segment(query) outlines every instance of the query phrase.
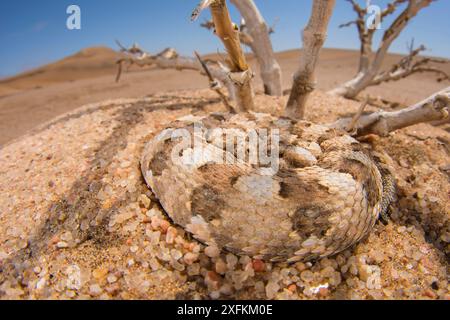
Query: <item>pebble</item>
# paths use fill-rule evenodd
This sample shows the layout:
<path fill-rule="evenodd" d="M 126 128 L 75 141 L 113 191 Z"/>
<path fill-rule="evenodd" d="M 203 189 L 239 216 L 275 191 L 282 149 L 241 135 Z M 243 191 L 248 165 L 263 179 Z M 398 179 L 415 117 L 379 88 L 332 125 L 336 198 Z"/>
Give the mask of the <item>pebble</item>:
<path fill-rule="evenodd" d="M 41 278 L 36 284 L 36 288 L 37 290 L 41 290 L 45 287 L 46 283 L 46 278 Z"/>
<path fill-rule="evenodd" d="M 140 203 L 145 207 L 143 208 L 149 209 L 151 204 L 151 200 L 144 194 L 141 194 L 139 198 Z"/>
<path fill-rule="evenodd" d="M 204 251 L 207 256 L 211 258 L 217 258 L 220 254 L 220 250 L 215 246 L 207 246 Z"/>
<path fill-rule="evenodd" d="M 227 265 L 222 259 L 218 259 L 215 265 L 215 269 L 217 273 L 222 275 L 226 273 L 228 269 L 227 266 Z"/>
<path fill-rule="evenodd" d="M 309 270 L 304 270 L 300 275 L 301 279 L 307 283 L 309 283 L 313 281 L 314 279 L 314 273 Z"/>
<path fill-rule="evenodd" d="M 58 299 L 65 298 L 151 299 L 163 295 L 173 299 L 178 291 L 188 290 L 189 298 L 296 299 L 339 298 L 368 299 L 406 299 L 421 298 L 442 299 L 449 298 L 445 266 L 440 259 L 441 249 L 427 242 L 426 237 L 444 247 L 450 238 L 441 217 L 445 210 L 444 195 L 428 173 L 418 171 L 412 158 L 406 158 L 409 164 L 399 172 L 399 200 L 394 207 L 391 221 L 385 227 L 378 223 L 374 233 L 365 241 L 335 256 L 311 262 L 301 262 L 288 266 L 222 252 L 214 247 L 205 247 L 184 234 L 183 230 L 174 228 L 145 192 L 145 184 L 139 185 L 138 178 L 140 174 L 136 160 L 140 155 L 141 142 L 148 134 L 148 124 L 142 124 L 143 132 L 119 144 L 126 147 L 107 159 L 99 159 L 98 163 L 105 171 L 99 179 L 86 185 L 102 209 L 109 210 L 115 205 L 108 230 L 129 240 L 116 246 L 115 241 L 97 250 L 85 245 L 78 232 L 85 233 L 99 224 L 98 212 L 83 209 L 76 213 L 58 208 L 55 214 L 63 217 L 49 244 L 51 248 L 75 248 L 41 255 L 35 260 L 19 260 L 15 275 L 5 271 L 5 278 L 0 287 L 0 298 L 10 298 L 15 296 Z M 73 161 L 69 156 L 63 163 L 71 170 L 72 165 L 76 169 L 67 176 L 53 173 L 50 194 L 47 187 L 49 177 L 41 175 L 37 180 L 27 174 L 26 181 L 34 181 L 41 193 L 11 195 L 6 188 L 7 197 L 0 198 L 0 208 L 10 208 L 17 213 L 23 228 L 9 225 L 3 229 L 7 241 L 0 251 L 0 262 L 8 261 L 8 256 L 25 245 L 32 224 L 43 222 L 49 205 L 58 200 L 55 196 L 57 191 L 68 190 L 79 173 L 90 170 L 90 160 Z M 52 154 L 55 161 L 59 160 L 60 150 L 40 150 L 44 146 L 25 144 L 23 150 L 36 154 Z M 83 198 L 70 192 L 67 206 L 79 203 Z M 80 151 L 81 145 L 72 145 L 77 139 L 66 140 L 63 145 Z M 20 203 L 32 203 L 35 214 Z M 82 271 L 77 265 L 67 266 L 68 261 L 79 261 Z M 405 182 L 402 176 L 406 173 L 415 178 Z M 163 289 L 163 293 L 150 289 L 153 284 Z M 432 175 L 437 166 L 426 166 Z M 88 143 L 92 148 L 104 140 L 100 139 L 95 143 Z M 423 180 L 430 180 L 430 185 L 422 186 Z M 95 234 L 101 241 L 110 239 Z M 40 166 L 39 160 L 35 159 L 34 166 Z M 51 149 L 56 148 L 58 144 L 51 144 Z M 96 267 L 91 269 L 93 259 Z M 103 138 L 110 137 L 111 131 Z"/>
<path fill-rule="evenodd" d="M 101 281 L 106 277 L 108 273 L 108 269 L 104 268 L 96 268 L 92 273 L 93 276 L 96 280 Z"/>
<path fill-rule="evenodd" d="M 57 248 L 60 249 L 68 248 L 68 243 L 63 241 L 59 241 L 56 245 Z"/>
<path fill-rule="evenodd" d="M 209 287 L 216 291 L 219 290 L 220 286 L 221 279 L 219 275 L 215 272 L 213 271 L 209 271 L 206 273 L 205 280 L 205 284 Z"/>
<path fill-rule="evenodd" d="M 280 289 L 280 286 L 275 282 L 269 281 L 265 289 L 267 298 L 271 300 L 275 298 L 276 294 Z"/>
<path fill-rule="evenodd" d="M 101 295 L 103 291 L 101 287 L 97 284 L 94 284 L 89 287 L 89 293 L 93 296 L 97 296 Z"/>
<path fill-rule="evenodd" d="M 227 254 L 226 257 L 226 261 L 228 270 L 234 270 L 237 263 L 238 263 L 238 259 L 235 255 L 231 254 Z"/>
<path fill-rule="evenodd" d="M 197 261 L 199 257 L 199 255 L 195 253 L 189 252 L 185 254 L 184 259 L 184 260 L 187 265 L 191 265 Z"/>
<path fill-rule="evenodd" d="M 111 283 L 115 283 L 118 279 L 116 276 L 111 274 L 111 276 L 110 274 L 107 278 L 108 283 L 113 284 Z"/>
<path fill-rule="evenodd" d="M 168 226 L 166 237 L 166 243 L 171 244 L 173 244 L 174 243 L 178 233 L 176 228 L 170 226 L 169 228 Z"/>
<path fill-rule="evenodd" d="M 264 261 L 258 259 L 254 259 L 256 260 L 253 260 L 253 267 L 254 271 L 260 273 L 265 271 L 266 267 Z"/>

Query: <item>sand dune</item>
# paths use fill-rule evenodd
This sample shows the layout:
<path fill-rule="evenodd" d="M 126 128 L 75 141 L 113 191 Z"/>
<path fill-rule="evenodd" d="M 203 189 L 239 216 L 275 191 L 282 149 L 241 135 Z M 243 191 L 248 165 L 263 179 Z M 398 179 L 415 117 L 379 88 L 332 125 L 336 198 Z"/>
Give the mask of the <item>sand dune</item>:
<path fill-rule="evenodd" d="M 89 78 L 97 77 L 112 73 L 116 68 L 115 62 L 119 54 L 110 48 L 104 47 L 93 47 L 82 50 L 73 55 L 58 61 L 35 69 L 4 80 L 0 80 L 0 96 L 2 96 L 27 90 L 45 87 L 54 84 Z"/>
<path fill-rule="evenodd" d="M 74 55 L 56 62 L 11 78 L 0 80 L 0 145 L 19 137 L 36 126 L 55 117 L 85 104 L 97 102 L 107 99 L 139 97 L 164 91 L 207 88 L 208 84 L 206 78 L 193 71 L 158 70 L 150 68 L 145 70 L 132 68 L 129 73 L 124 74 L 120 83 L 115 83 L 116 66 L 115 62 L 120 54 L 109 48 L 97 47 L 85 49 Z M 328 90 L 349 79 L 355 74 L 358 62 L 358 52 L 349 50 L 323 49 L 317 72 L 319 90 Z M 449 83 L 436 83 L 432 75 L 420 74 L 398 82 L 387 84 L 368 90 L 370 94 L 404 104 L 409 104 L 422 99 L 432 93 L 445 87 Z M 283 70 L 283 83 L 285 90 L 290 87 L 292 75 L 298 66 L 299 50 L 292 50 L 278 53 L 277 56 Z M 390 55 L 386 60 L 386 66 L 402 58 L 398 55 Z M 442 67 L 450 74 L 450 63 Z M 261 82 L 257 79 L 257 90 L 262 90 Z M 250 57 L 256 71 L 255 61 Z"/>

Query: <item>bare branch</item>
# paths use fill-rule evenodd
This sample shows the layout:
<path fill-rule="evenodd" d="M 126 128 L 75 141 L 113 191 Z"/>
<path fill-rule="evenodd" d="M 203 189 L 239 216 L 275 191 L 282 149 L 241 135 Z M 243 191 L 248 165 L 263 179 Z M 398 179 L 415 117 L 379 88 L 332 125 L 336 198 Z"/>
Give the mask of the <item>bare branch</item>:
<path fill-rule="evenodd" d="M 239 35 L 240 41 L 242 44 L 252 48 L 254 41 L 250 34 L 246 31 L 246 27 L 244 19 L 239 27 Z M 215 29 L 214 22 L 211 20 L 205 20 L 204 22 L 200 24 L 200 26 L 208 30 L 212 30 L 215 34 Z"/>
<path fill-rule="evenodd" d="M 238 109 L 235 111 L 246 111 L 255 109 L 254 100 L 254 94 L 251 82 L 253 74 L 248 65 L 243 51 L 241 47 L 239 35 L 239 29 L 236 25 L 232 23 L 226 2 L 226 0 L 204 0 L 194 12 L 192 16 L 197 18 L 201 10 L 209 6 L 213 20 L 216 34 L 221 40 L 225 47 L 229 57 L 228 63 L 229 67 L 228 77 L 233 85 Z"/>
<path fill-rule="evenodd" d="M 450 86 L 442 91 L 415 105 L 395 112 L 388 112 L 382 111 L 363 116 L 359 120 L 356 129 L 355 136 L 362 136 L 370 134 L 376 134 L 382 136 L 387 136 L 390 132 L 424 122 L 441 121 L 449 117 L 450 103 Z M 331 127 L 344 129 L 348 128 L 353 118 L 346 118 L 338 121 L 331 125 Z"/>
<path fill-rule="evenodd" d="M 428 65 L 431 63 L 438 63 L 443 64 L 449 62 L 446 60 L 434 58 L 424 58 L 416 59 L 421 52 L 426 50 L 426 47 L 423 45 L 415 49 L 413 47 L 413 41 L 410 48 L 410 53 L 396 64 L 392 66 L 390 70 L 386 72 L 382 72 L 375 76 L 373 80 L 370 84 L 370 86 L 378 85 L 384 82 L 395 81 L 405 78 L 413 74 L 418 73 L 434 73 L 440 76 L 438 79 L 438 81 L 450 80 L 449 75 L 444 71 L 435 67 Z"/>
<path fill-rule="evenodd" d="M 262 80 L 264 84 L 265 93 L 274 96 L 282 96 L 282 85 L 281 68 L 276 59 L 270 38 L 270 33 L 274 31 L 274 27 L 269 29 L 262 15 L 255 4 L 253 0 L 230 0 L 237 7 L 243 18 L 243 22 L 240 29 L 241 33 L 241 41 L 249 46 L 255 55 L 259 65 Z"/>
<path fill-rule="evenodd" d="M 365 100 L 362 103 L 358 111 L 352 119 L 350 123 L 345 129 L 348 132 L 354 134 L 356 134 L 357 130 L 357 125 L 361 117 L 362 117 L 363 113 L 369 102 L 369 96 L 367 96 Z"/>
<path fill-rule="evenodd" d="M 229 71 L 226 67 L 215 61 L 201 59 L 201 62 L 194 58 L 181 56 L 172 48 L 168 48 L 155 55 L 152 55 L 145 52 L 136 45 L 135 45 L 129 49 L 125 49 L 126 56 L 117 61 L 118 67 L 116 81 L 117 83 L 120 79 L 124 65 L 135 65 L 140 67 L 153 66 L 162 69 L 191 70 L 198 71 L 202 74 L 206 74 L 209 79 L 213 78 L 226 86 L 229 92 L 230 99 L 234 99 L 235 95 L 236 95 L 234 85 L 229 76 Z M 137 47 L 142 53 L 138 54 L 134 54 L 131 52 L 136 52 Z M 205 65 L 208 72 L 207 74 L 205 71 Z M 225 105 L 228 109 L 229 102 Z M 210 88 L 212 89 L 216 91 L 215 88 Z"/>
<path fill-rule="evenodd" d="M 207 64 L 201 57 L 198 52 L 195 51 L 195 54 L 201 65 L 210 82 L 210 88 L 215 91 L 216 91 L 222 100 L 224 104 L 227 108 L 229 112 L 234 113 L 236 112 L 229 102 L 227 97 L 225 96 L 221 90 L 221 88 L 220 84 L 213 76 Z"/>
<path fill-rule="evenodd" d="M 314 74 L 320 51 L 326 39 L 328 24 L 330 20 L 333 10 L 335 4 L 335 0 L 314 0 L 313 5 L 312 14 L 308 24 L 303 33 L 303 41 L 304 47 L 301 56 L 299 69 L 294 76 L 294 82 L 286 109 L 286 115 L 293 118 L 302 119 L 305 114 L 305 110 L 306 102 L 310 94 L 315 88 L 316 84 Z"/>
<path fill-rule="evenodd" d="M 339 28 L 342 28 L 351 26 L 358 23 L 355 19 L 354 21 L 352 21 L 339 25 Z"/>
<path fill-rule="evenodd" d="M 239 27 L 239 36 L 241 44 L 248 46 L 255 55 L 259 65 L 265 93 L 274 96 L 282 96 L 282 89 L 281 68 L 276 60 L 270 38 L 270 34 L 275 33 L 275 26 L 279 19 L 274 22 L 273 26 L 269 28 L 253 0 L 230 0 L 240 12 L 243 18 Z M 206 20 L 200 25 L 204 28 L 215 31 L 215 26 L 213 20 Z"/>
<path fill-rule="evenodd" d="M 365 16 L 367 13 L 367 8 L 363 8 L 354 0 L 348 0 L 351 4 L 358 17 L 356 21 L 348 23 L 342 26 L 348 26 L 356 23 L 359 34 L 361 43 L 360 64 L 358 74 L 351 80 L 339 87 L 331 91 L 332 94 L 342 95 L 348 98 L 353 98 L 366 88 L 370 86 L 377 85 L 383 82 L 399 80 L 415 73 L 422 72 L 433 72 L 441 75 L 440 81 L 449 77 L 443 72 L 437 72 L 436 68 L 428 66 L 424 67 L 425 64 L 431 62 L 430 60 L 420 60 L 418 64 L 412 62 L 425 47 L 420 47 L 414 50 L 411 46 L 410 54 L 405 58 L 386 72 L 381 72 L 380 70 L 386 55 L 391 45 L 404 29 L 410 20 L 418 14 L 423 9 L 430 5 L 433 0 L 392 0 L 380 14 L 379 20 L 383 22 L 385 18 L 393 14 L 398 10 L 400 5 L 406 3 L 406 6 L 384 33 L 380 46 L 373 56 L 372 51 L 373 38 L 377 29 L 366 25 Z"/>

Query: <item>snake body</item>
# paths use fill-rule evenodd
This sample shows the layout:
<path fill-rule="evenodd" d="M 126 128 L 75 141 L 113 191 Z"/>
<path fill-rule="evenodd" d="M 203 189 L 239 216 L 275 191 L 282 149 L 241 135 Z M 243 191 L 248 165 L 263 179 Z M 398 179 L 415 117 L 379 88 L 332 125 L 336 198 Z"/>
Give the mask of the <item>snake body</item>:
<path fill-rule="evenodd" d="M 275 262 L 295 262 L 321 258 L 338 253 L 355 244 L 369 234 L 381 214 L 385 212 L 392 198 L 394 187 L 389 174 L 372 153 L 357 141 L 342 131 L 305 121 L 298 122 L 265 114 L 212 114 L 201 117 L 190 116 L 176 121 L 160 132 L 151 137 L 144 150 L 141 162 L 142 173 L 147 183 L 171 219 L 203 243 L 238 254 Z M 218 127 L 237 132 L 275 130 L 279 132 L 279 160 L 277 170 L 258 164 L 240 161 L 236 150 L 246 141 L 234 142 L 234 150 L 229 151 L 224 142 L 213 133 Z M 195 143 L 181 147 L 180 130 L 189 136 Z M 209 151 L 202 157 L 195 157 L 195 145 Z M 201 136 L 195 131 L 196 126 L 207 133 Z M 244 145 L 244 152 L 249 157 L 250 149 Z M 234 160 L 225 163 L 224 159 Z"/>

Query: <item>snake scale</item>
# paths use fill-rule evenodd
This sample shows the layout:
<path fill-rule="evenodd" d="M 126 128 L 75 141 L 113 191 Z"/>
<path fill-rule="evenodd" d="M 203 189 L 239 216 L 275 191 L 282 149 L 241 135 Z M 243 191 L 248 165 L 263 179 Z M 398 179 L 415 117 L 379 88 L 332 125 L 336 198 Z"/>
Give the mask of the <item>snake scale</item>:
<path fill-rule="evenodd" d="M 194 236 L 200 242 L 237 254 L 274 262 L 296 262 L 317 259 L 336 254 L 357 243 L 370 233 L 379 217 L 386 212 L 394 193 L 394 183 L 389 171 L 376 155 L 343 131 L 305 121 L 295 121 L 258 113 L 222 114 L 217 113 L 201 117 L 189 116 L 174 122 L 164 130 L 153 135 L 144 150 L 141 161 L 141 169 L 146 182 L 172 220 Z M 232 150 L 225 148 L 224 138 L 211 133 L 217 128 L 225 128 L 239 132 L 269 130 L 279 130 L 279 157 L 277 171 L 259 163 L 251 163 L 239 160 L 237 150 L 243 143 L 236 141 Z M 181 138 L 173 135 L 182 128 L 195 143 L 180 148 Z M 195 146 L 202 146 L 207 151 L 207 156 L 195 157 Z M 205 135 L 196 134 L 195 126 L 202 128 Z M 244 146 L 244 152 L 248 156 L 251 148 Z M 224 159 L 237 161 L 225 162 Z M 174 154 L 180 156 L 174 160 Z"/>

